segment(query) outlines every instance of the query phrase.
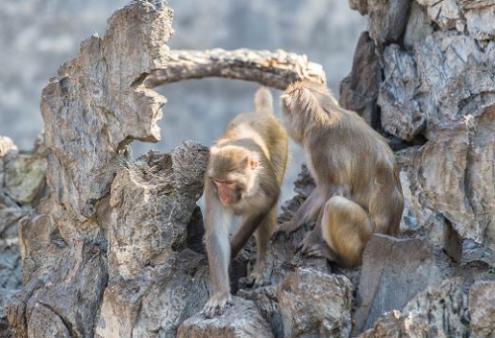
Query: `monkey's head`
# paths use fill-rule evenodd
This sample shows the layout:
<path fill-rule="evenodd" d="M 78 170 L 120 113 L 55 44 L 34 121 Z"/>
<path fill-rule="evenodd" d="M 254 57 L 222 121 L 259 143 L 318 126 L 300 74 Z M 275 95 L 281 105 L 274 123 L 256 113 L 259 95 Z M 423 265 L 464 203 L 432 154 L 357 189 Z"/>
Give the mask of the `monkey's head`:
<path fill-rule="evenodd" d="M 219 147 L 213 146 L 210 151 L 210 157 L 207 170 L 207 178 L 212 184 L 221 203 L 225 206 L 231 206 L 236 204 L 241 201 L 246 193 L 249 193 L 255 183 L 256 172 L 258 168 L 259 164 L 256 154 L 244 148 L 233 146 L 227 146 Z"/>
<path fill-rule="evenodd" d="M 328 118 L 328 114 L 327 109 L 329 104 L 336 104 L 331 96 L 329 91 L 325 85 L 315 82 L 305 80 L 296 82 L 288 86 L 288 87 L 280 97 L 282 110 L 284 119 L 284 125 L 291 138 L 298 143 L 303 143 L 306 132 L 315 125 L 323 125 Z"/>

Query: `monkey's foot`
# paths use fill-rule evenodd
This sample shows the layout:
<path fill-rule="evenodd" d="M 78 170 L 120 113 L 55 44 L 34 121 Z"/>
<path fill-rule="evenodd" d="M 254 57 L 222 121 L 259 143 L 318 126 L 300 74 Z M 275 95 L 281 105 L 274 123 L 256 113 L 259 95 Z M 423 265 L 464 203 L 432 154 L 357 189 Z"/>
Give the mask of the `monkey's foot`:
<path fill-rule="evenodd" d="M 337 257 L 334 252 L 330 249 L 325 241 L 321 237 L 318 231 L 313 230 L 307 234 L 301 243 L 298 248 L 305 256 L 314 257 L 318 257 L 325 258 L 330 261 L 335 262 L 337 261 Z"/>
<path fill-rule="evenodd" d="M 230 292 L 221 292 L 213 294 L 203 308 L 202 313 L 207 318 L 211 318 L 222 315 L 224 313 L 228 306 L 232 305 L 232 297 Z"/>
<path fill-rule="evenodd" d="M 287 237 L 292 233 L 299 229 L 301 225 L 296 223 L 291 220 L 283 223 L 279 224 L 277 228 L 274 232 L 272 236 L 272 239 L 276 239 L 280 234 L 284 234 Z"/>
<path fill-rule="evenodd" d="M 251 286 L 258 287 L 264 286 L 270 283 L 270 279 L 271 273 L 272 271 L 270 265 L 265 262 L 266 263 L 259 264 L 257 263 L 252 271 L 247 278 L 247 285 Z"/>

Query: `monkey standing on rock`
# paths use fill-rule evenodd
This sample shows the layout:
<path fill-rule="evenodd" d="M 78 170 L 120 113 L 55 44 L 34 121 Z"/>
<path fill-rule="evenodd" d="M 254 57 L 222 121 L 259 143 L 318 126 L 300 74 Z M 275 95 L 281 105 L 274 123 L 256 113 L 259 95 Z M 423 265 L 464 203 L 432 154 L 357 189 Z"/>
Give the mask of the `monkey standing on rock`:
<path fill-rule="evenodd" d="M 273 99 L 268 89 L 260 87 L 255 96 L 255 112 L 240 114 L 229 123 L 223 135 L 210 150 L 210 156 L 207 167 L 205 181 L 205 240 L 213 292 L 203 310 L 207 318 L 222 314 L 231 301 L 230 286 L 228 271 L 231 256 L 235 257 L 256 229 L 257 256 L 256 264 L 250 277 L 255 284 L 263 284 L 265 275 L 267 247 L 276 223 L 276 205 L 280 192 L 280 187 L 286 170 L 288 151 L 288 137 L 284 129 L 275 118 L 273 114 Z M 229 242 L 229 234 L 232 230 L 232 221 L 234 216 L 240 216 L 242 220 L 241 226 Z"/>
<path fill-rule="evenodd" d="M 289 86 L 281 97 L 281 102 L 286 128 L 290 136 L 305 149 L 309 170 L 317 186 L 288 223 L 281 224 L 277 232 L 291 233 L 296 230 L 303 224 L 317 218 L 315 229 L 306 236 L 302 243 L 303 254 L 322 256 L 346 266 L 355 266 L 361 263 L 363 250 L 373 232 L 397 235 L 403 208 L 403 196 L 394 154 L 384 139 L 376 132 L 357 114 L 341 108 L 324 85 L 302 80 Z"/>

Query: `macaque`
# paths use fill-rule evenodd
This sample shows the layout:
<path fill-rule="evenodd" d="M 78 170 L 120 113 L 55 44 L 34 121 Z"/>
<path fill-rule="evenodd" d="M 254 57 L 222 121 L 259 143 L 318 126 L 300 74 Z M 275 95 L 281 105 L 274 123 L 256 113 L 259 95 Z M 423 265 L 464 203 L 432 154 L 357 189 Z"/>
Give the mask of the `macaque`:
<path fill-rule="evenodd" d="M 260 88 L 255 95 L 255 112 L 240 114 L 229 123 L 222 137 L 211 147 L 205 180 L 205 240 L 211 279 L 212 293 L 203 310 L 206 317 L 210 318 L 216 315 L 221 315 L 231 302 L 231 293 L 228 271 L 231 257 L 235 257 L 255 231 L 257 252 L 256 263 L 249 279 L 257 285 L 264 283 L 267 265 L 266 258 L 268 244 L 276 223 L 276 206 L 287 164 L 288 150 L 288 137 L 286 131 L 273 115 L 273 101 L 270 91 L 265 88 Z M 232 223 L 234 217 L 241 217 L 241 224 L 236 232 Z M 233 236 L 229 241 L 229 235 L 234 232 Z"/>
<path fill-rule="evenodd" d="M 288 234 L 298 229 L 302 224 L 316 220 L 316 226 L 303 240 L 300 246 L 304 254 L 325 257 L 344 266 L 352 267 L 361 264 L 363 251 L 371 235 L 376 232 L 393 235 L 397 234 L 403 209 L 403 195 L 394 155 L 384 138 L 376 132 L 356 113 L 341 108 L 324 85 L 307 81 L 301 81 L 290 85 L 282 95 L 281 100 L 284 122 L 289 136 L 304 148 L 310 173 L 316 183 L 316 187 L 298 210 L 290 221 L 280 225 L 277 232 Z"/>

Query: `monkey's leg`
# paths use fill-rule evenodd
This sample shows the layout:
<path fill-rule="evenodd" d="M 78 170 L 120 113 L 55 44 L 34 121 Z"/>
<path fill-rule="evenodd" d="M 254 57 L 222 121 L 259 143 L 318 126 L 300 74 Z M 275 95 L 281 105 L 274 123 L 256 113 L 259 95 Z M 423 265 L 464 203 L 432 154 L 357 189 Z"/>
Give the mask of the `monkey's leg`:
<path fill-rule="evenodd" d="M 400 227 L 400 223 L 404 205 L 402 192 L 394 186 L 388 185 L 380 185 L 382 188 L 375 191 L 370 199 L 369 214 L 371 220 L 374 227 L 374 231 L 378 233 L 383 233 L 395 236 L 399 233 Z"/>
<path fill-rule="evenodd" d="M 361 206 L 345 197 L 335 196 L 328 200 L 323 211 L 321 224 L 322 228 L 322 237 L 331 251 L 336 253 L 338 262 L 347 266 L 355 266 L 361 263 L 362 253 L 373 231 L 369 216 Z"/>
<path fill-rule="evenodd" d="M 276 222 L 276 217 L 277 211 L 274 207 L 270 212 L 265 218 L 260 225 L 256 231 L 257 256 L 256 261 L 254 268 L 249 277 L 250 281 L 256 286 L 261 286 L 269 282 L 271 271 L 270 267 L 268 265 L 267 259 L 268 247 L 271 235 L 274 229 Z"/>
<path fill-rule="evenodd" d="M 290 220 L 279 225 L 274 235 L 275 238 L 279 233 L 284 233 L 287 235 L 297 230 L 305 223 L 314 220 L 319 213 L 324 202 L 322 198 L 322 194 L 316 187 L 308 197 L 303 203 Z"/>
<path fill-rule="evenodd" d="M 229 237 L 229 227 L 232 220 L 232 214 L 223 208 L 217 201 L 211 198 L 206 202 L 205 225 L 206 230 L 205 239 L 205 244 L 207 252 L 212 293 L 202 311 L 207 318 L 211 318 L 216 315 L 220 315 L 225 311 L 226 307 L 232 303 L 229 277 L 228 272 L 231 251 Z"/>

